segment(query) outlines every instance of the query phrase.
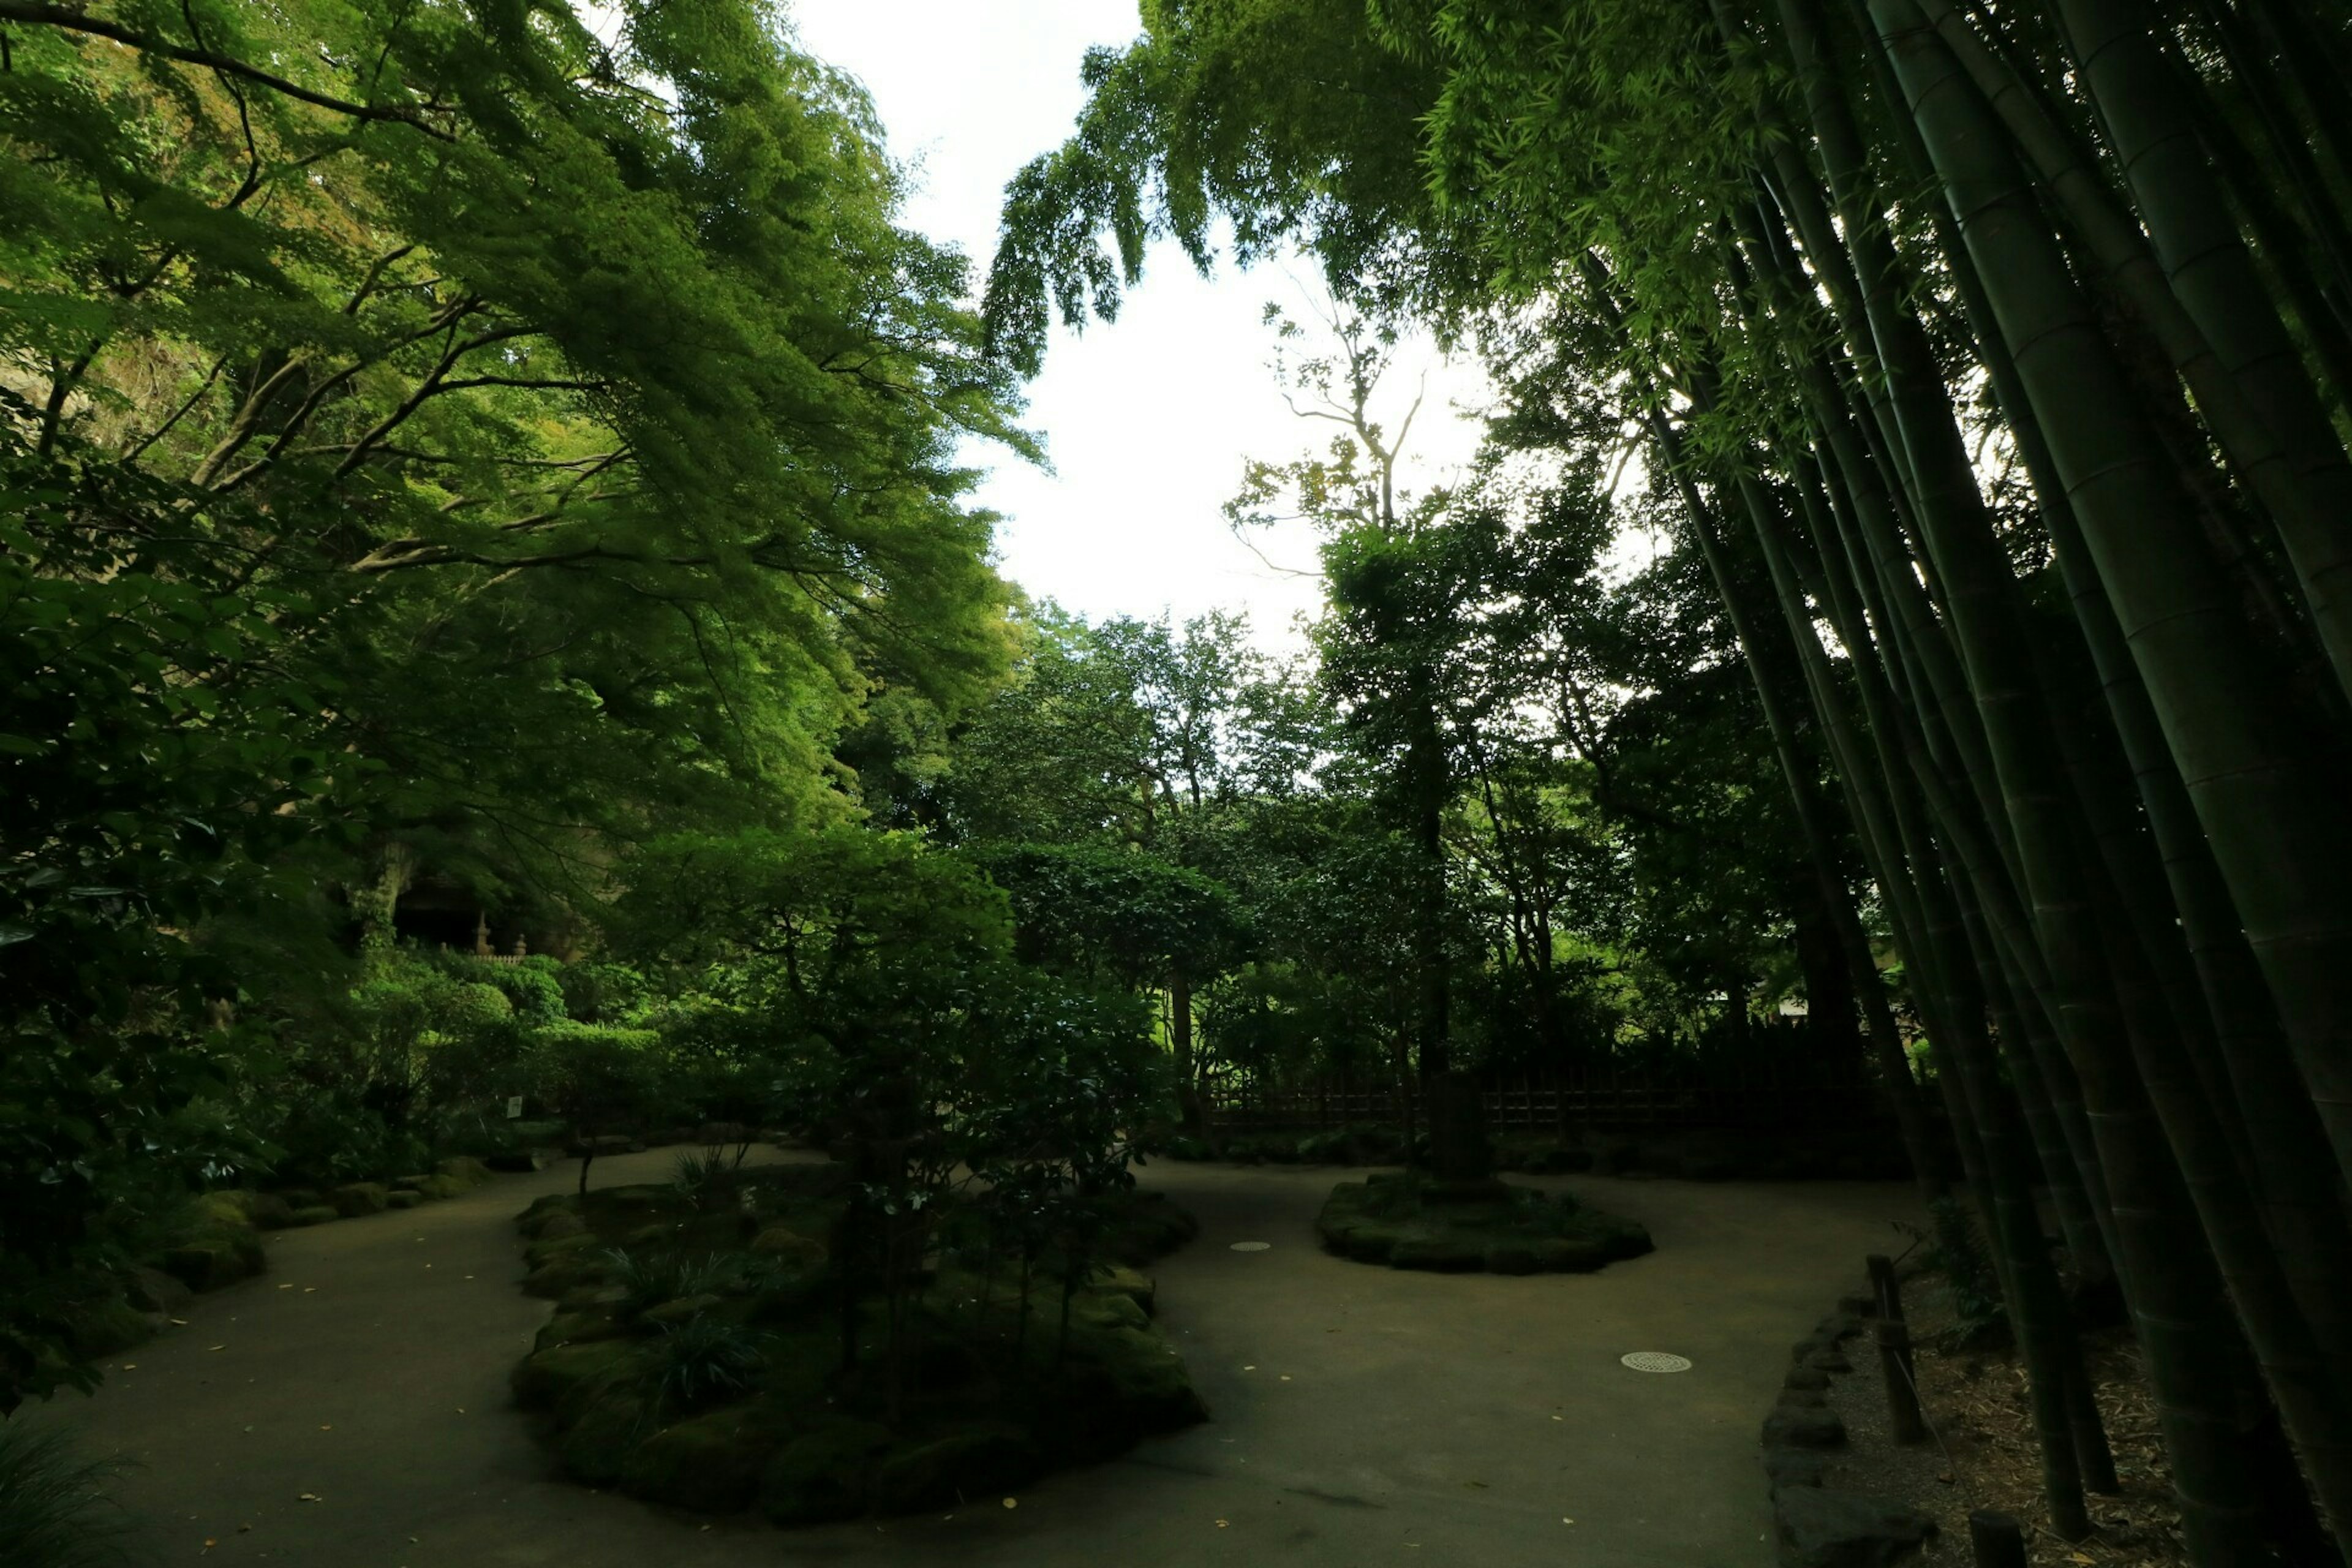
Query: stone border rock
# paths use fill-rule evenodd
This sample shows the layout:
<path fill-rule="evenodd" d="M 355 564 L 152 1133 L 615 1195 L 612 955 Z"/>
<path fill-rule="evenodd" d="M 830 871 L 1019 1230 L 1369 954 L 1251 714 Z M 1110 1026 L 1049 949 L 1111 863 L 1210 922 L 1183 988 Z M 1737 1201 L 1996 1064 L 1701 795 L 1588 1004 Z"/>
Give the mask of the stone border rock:
<path fill-rule="evenodd" d="M 1763 1464 L 1773 1508 L 1777 1557 L 1781 1568 L 1887 1568 L 1916 1552 L 1937 1531 L 1934 1520 L 1895 1500 L 1824 1486 L 1825 1475 L 1848 1441 L 1843 1421 L 1827 1405 L 1832 1379 L 1853 1371 L 1843 1346 L 1864 1331 L 1861 1317 L 1843 1309 L 1868 1304 L 1865 1298 L 1843 1297 L 1840 1311 L 1822 1319 L 1810 1334 L 1791 1346 L 1790 1363 L 1774 1407 L 1762 1425 Z"/>

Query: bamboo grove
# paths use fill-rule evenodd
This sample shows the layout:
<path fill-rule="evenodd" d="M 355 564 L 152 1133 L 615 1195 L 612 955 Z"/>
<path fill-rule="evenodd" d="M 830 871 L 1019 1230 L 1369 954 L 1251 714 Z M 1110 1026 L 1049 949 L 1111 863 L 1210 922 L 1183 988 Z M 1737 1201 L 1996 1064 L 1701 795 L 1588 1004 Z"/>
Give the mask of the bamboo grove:
<path fill-rule="evenodd" d="M 2110 1272 L 2128 1302 L 2156 1398 L 2193 1563 L 2337 1562 L 2352 1544 L 2352 18 L 2318 0 L 1158 0 L 1137 44 L 1088 58 L 1092 99 L 1073 138 L 1014 183 L 989 303 L 1001 344 L 1034 361 L 1053 318 L 1113 310 L 1154 235 L 1172 235 L 1204 266 L 1223 236 L 1246 258 L 1304 239 L 1341 291 L 1477 341 L 1515 398 L 1610 400 L 1640 432 L 1724 601 L 1849 952 L 1883 937 L 1934 1053 L 1929 1084 L 1904 1067 L 1886 996 L 1864 1005 L 1927 1191 L 1941 1183 L 1931 1128 L 1938 1109 L 1991 1235 L 2031 1382 L 2051 1526 L 2078 1538 L 2115 1469 L 2086 1389 L 2066 1290 Z M 1837 867 L 1848 843 L 1867 866 L 1870 897 L 1857 901 Z M 2063 1237 L 2063 1268 L 2044 1239 L 2043 1201 Z"/>

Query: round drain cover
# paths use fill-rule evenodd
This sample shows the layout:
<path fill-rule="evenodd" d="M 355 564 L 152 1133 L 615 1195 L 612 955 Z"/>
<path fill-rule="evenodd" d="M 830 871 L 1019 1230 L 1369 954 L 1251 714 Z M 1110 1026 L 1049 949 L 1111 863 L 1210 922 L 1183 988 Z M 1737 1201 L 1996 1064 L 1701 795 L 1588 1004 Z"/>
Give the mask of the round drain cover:
<path fill-rule="evenodd" d="M 1230 1249 L 1239 1252 L 1260 1252 L 1270 1249 L 1270 1244 L 1263 1241 L 1244 1241 L 1231 1244 Z"/>
<path fill-rule="evenodd" d="M 1689 1370 L 1693 1364 L 1688 1359 L 1667 1352 L 1644 1351 L 1627 1353 L 1620 1359 L 1622 1365 L 1633 1370 L 1647 1373 L 1675 1373 Z"/>

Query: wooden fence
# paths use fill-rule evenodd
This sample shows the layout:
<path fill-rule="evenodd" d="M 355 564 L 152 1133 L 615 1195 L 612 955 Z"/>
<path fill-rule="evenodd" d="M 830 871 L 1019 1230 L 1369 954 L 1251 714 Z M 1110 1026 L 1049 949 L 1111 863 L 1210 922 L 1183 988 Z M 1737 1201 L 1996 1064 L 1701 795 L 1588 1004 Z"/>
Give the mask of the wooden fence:
<path fill-rule="evenodd" d="M 1850 1082 L 1843 1084 L 1749 1086 L 1615 1084 L 1559 1088 L 1518 1087 L 1487 1090 L 1483 1096 L 1487 1124 L 1497 1131 L 1587 1126 L 1721 1128 L 1857 1125 L 1881 1120 L 1885 1101 L 1877 1085 Z M 1404 1099 L 1393 1089 L 1343 1093 L 1311 1090 L 1277 1092 L 1211 1092 L 1208 1113 L 1227 1127 L 1298 1129 L 1370 1123 L 1402 1124 Z M 1417 1092 L 1412 1107 L 1417 1122 L 1427 1118 Z"/>

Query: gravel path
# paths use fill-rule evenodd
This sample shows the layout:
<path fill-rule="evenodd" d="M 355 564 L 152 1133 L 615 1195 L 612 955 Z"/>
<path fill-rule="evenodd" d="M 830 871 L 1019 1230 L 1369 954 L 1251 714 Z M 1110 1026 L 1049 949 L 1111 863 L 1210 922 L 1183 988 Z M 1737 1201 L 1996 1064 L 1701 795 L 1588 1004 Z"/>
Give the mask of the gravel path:
<path fill-rule="evenodd" d="M 106 1387 L 30 1414 L 136 1462 L 124 1500 L 149 1521 L 156 1562 L 312 1563 L 323 1568 L 692 1568 L 815 1563 L 898 1568 L 1165 1568 L 1260 1563 L 1759 1568 L 1773 1560 L 1755 1436 L 1795 1341 L 1916 1205 L 1908 1189 L 1890 1184 L 1708 1184 L 1580 1177 L 1541 1181 L 1648 1224 L 1660 1250 L 1591 1276 L 1441 1276 L 1366 1268 L 1319 1252 L 1309 1222 L 1339 1172 L 1155 1164 L 1144 1175 L 1202 1219 L 1202 1237 L 1159 1267 L 1162 1316 L 1215 1417 L 1109 1464 L 1049 1478 L 1007 1508 L 996 1498 L 950 1514 L 779 1533 L 753 1518 L 702 1524 L 562 1480 L 508 1403 L 505 1378 L 549 1310 L 514 1289 L 522 1268 L 511 1216 L 538 1194 L 569 1188 L 572 1167 L 497 1181 L 463 1199 L 289 1233 L 273 1242 L 268 1274 L 197 1300 L 184 1327 L 110 1362 Z M 597 1184 L 665 1178 L 672 1152 L 599 1161 Z M 1667 1350 L 1695 1362 L 1686 1373 L 1635 1373 L 1617 1360 L 1634 1350 Z"/>

